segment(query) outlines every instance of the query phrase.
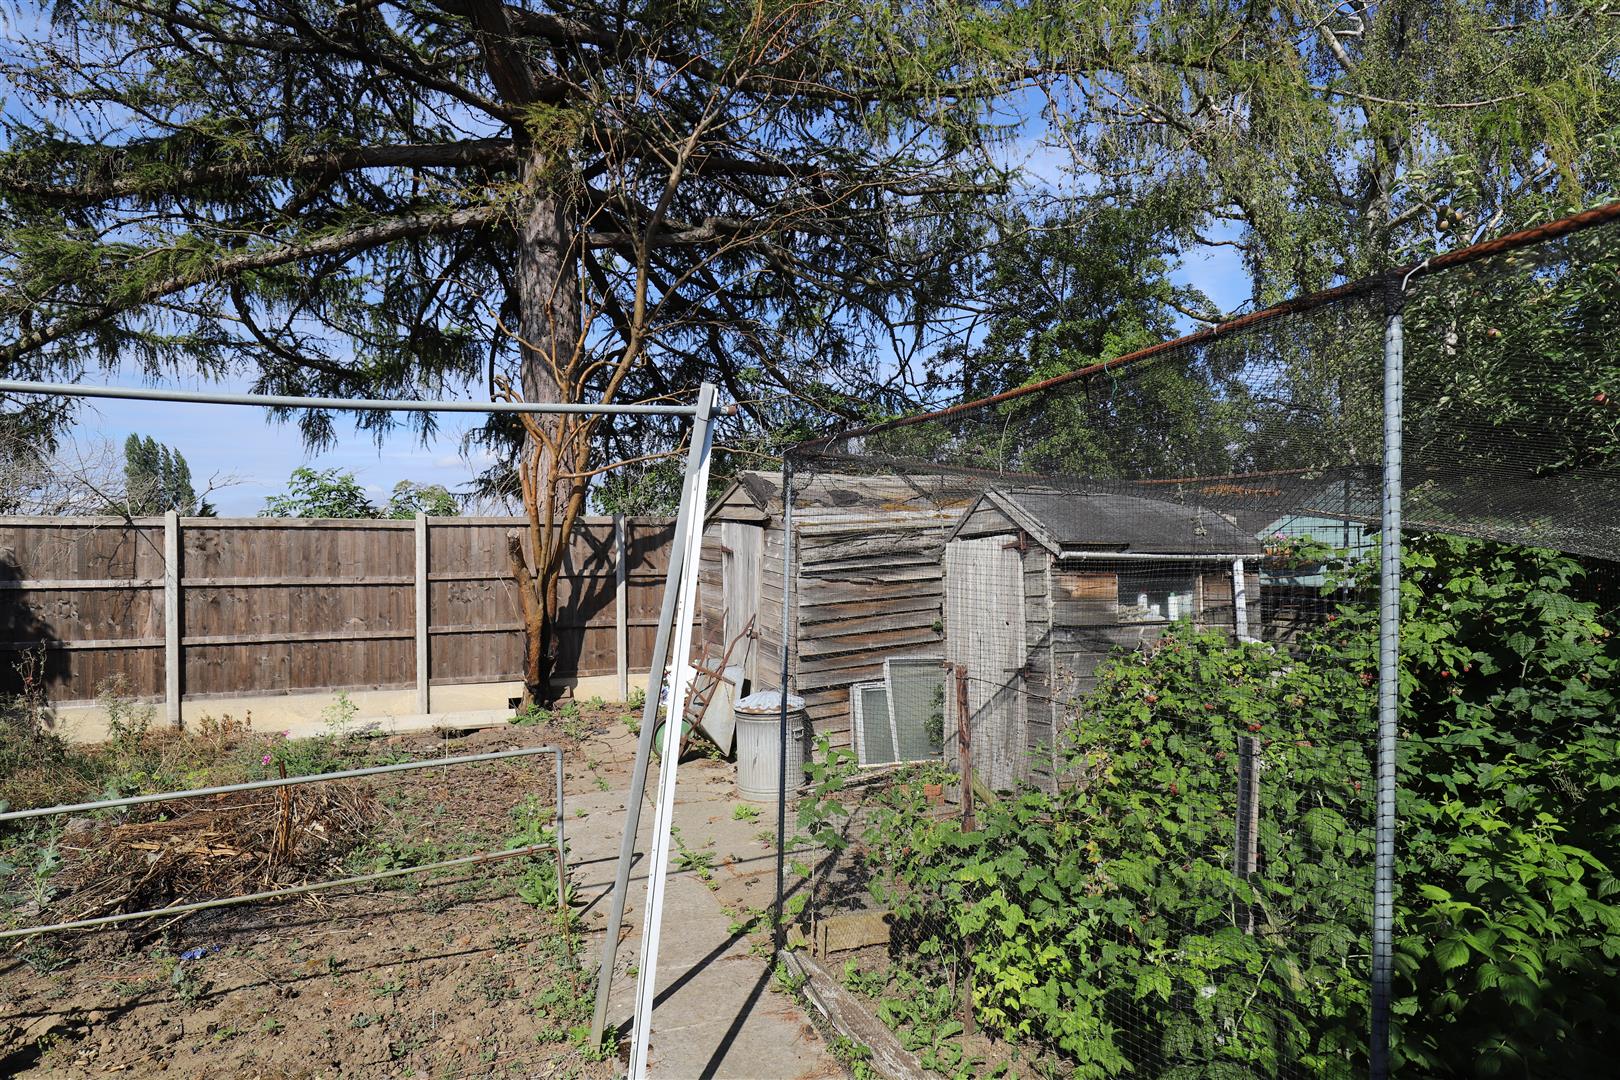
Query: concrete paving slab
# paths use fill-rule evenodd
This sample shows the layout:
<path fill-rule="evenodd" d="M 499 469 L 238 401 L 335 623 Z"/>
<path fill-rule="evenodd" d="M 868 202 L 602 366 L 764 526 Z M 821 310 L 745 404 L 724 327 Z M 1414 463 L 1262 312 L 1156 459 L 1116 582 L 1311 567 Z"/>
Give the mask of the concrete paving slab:
<path fill-rule="evenodd" d="M 831 1080 L 848 1076 L 795 1000 L 774 990 L 766 950 L 732 928 L 738 911 L 769 908 L 774 896 L 775 851 L 757 838 L 762 830 L 775 827 L 771 810 L 738 816 L 733 767 L 725 763 L 700 759 L 681 763 L 675 821 L 680 834 L 666 894 L 649 1070 L 657 1080 L 693 1080 L 710 1077 L 743 1080 Z M 624 804 L 635 740 L 620 730 L 591 741 L 596 766 L 586 768 L 584 755 L 572 755 L 567 807 L 572 877 L 592 938 L 592 957 L 598 956 L 625 818 Z M 609 1014 L 609 1024 L 627 1024 L 631 1014 L 635 979 L 629 970 L 638 964 L 648 865 L 645 857 L 634 867 Z M 708 853 L 713 864 L 707 883 L 693 868 L 679 870 L 681 847 L 698 855 Z M 649 801 L 642 811 L 637 848 L 649 850 L 653 812 Z M 648 790 L 656 790 L 656 768 Z"/>

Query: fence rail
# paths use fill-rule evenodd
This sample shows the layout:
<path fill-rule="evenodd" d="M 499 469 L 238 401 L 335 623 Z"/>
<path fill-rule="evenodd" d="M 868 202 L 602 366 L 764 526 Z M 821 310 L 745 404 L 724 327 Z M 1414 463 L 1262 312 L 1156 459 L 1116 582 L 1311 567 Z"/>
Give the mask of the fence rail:
<path fill-rule="evenodd" d="M 161 519 L 0 517 L 0 693 L 21 688 L 16 662 L 24 651 L 43 649 L 44 661 L 36 675 L 52 705 L 91 702 L 106 679 L 119 676 L 132 696 L 169 702 L 169 720 L 178 721 L 180 700 L 310 691 L 417 689 L 419 712 L 430 712 L 432 686 L 510 681 L 520 676 L 523 640 L 507 553 L 507 533 L 525 526 L 520 519 L 480 517 L 403 520 L 184 518 L 171 515 Z M 616 675 L 625 691 L 629 672 L 647 669 L 672 525 L 666 518 L 586 518 L 577 526 L 560 585 L 556 671 L 558 678 Z"/>

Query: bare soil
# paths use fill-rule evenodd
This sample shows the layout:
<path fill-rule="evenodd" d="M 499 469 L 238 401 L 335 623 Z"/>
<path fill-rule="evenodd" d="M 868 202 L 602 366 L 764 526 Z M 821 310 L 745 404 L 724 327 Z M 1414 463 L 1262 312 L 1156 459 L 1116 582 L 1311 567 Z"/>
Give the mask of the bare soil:
<path fill-rule="evenodd" d="M 576 929 L 566 933 L 552 902 L 531 903 L 518 895 L 526 864 L 513 860 L 277 903 L 201 912 L 172 923 L 49 936 L 0 945 L 0 1076 L 85 1078 L 111 1075 L 263 1078 L 465 1076 L 608 1077 L 617 1066 L 586 1054 L 569 1030 L 588 1020 L 596 946 Z M 514 830 L 513 810 L 538 795 L 549 804 L 550 757 L 422 772 L 364 781 L 386 811 L 355 854 L 357 870 L 425 862 L 506 847 Z M 388 751 L 410 758 L 492 751 L 571 740 L 554 728 L 505 726 L 453 738 L 424 734 L 386 739 Z M 620 723 L 623 708 L 588 712 L 569 732 L 588 739 L 591 728 Z M 577 745 L 566 764 L 581 773 L 581 791 L 607 782 L 593 766 L 587 774 Z"/>

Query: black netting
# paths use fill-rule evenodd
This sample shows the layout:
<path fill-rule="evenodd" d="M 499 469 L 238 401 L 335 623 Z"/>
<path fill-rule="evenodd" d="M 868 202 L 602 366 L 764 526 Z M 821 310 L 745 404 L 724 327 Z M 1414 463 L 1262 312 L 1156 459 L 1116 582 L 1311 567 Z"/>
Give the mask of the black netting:
<path fill-rule="evenodd" d="M 1617 1034 L 1596 1003 L 1620 985 L 1609 926 L 1620 927 L 1620 832 L 1606 792 L 1618 786 L 1612 557 L 1619 557 L 1620 389 L 1620 243 L 1609 225 L 1404 281 L 1400 276 L 1064 380 L 798 447 L 759 527 L 777 539 L 782 670 L 806 709 L 813 764 L 789 814 L 787 915 L 795 940 L 829 961 L 929 1065 L 948 1074 L 969 1060 L 1039 1076 L 1365 1076 L 1369 1062 L 1386 336 L 1397 311 L 1404 340 L 1404 577 L 1392 1044 L 1396 1066 L 1420 1075 L 1575 1073 L 1599 1066 Z"/>

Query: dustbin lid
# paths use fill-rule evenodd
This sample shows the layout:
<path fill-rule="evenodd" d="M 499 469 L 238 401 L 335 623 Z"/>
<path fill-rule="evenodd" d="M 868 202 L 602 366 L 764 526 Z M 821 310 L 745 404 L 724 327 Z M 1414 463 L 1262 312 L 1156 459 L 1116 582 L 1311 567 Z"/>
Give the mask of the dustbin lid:
<path fill-rule="evenodd" d="M 782 706 L 782 696 L 779 690 L 766 690 L 753 693 L 736 702 L 733 707 L 735 712 L 762 713 L 778 713 Z M 789 710 L 800 710 L 804 708 L 804 698 L 790 693 L 786 698 Z"/>

